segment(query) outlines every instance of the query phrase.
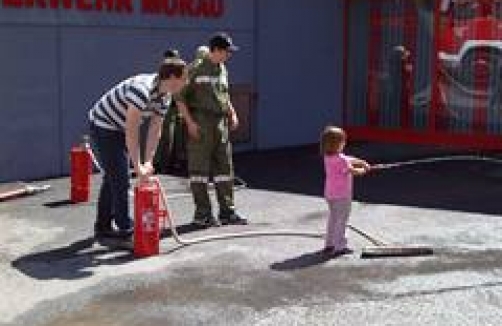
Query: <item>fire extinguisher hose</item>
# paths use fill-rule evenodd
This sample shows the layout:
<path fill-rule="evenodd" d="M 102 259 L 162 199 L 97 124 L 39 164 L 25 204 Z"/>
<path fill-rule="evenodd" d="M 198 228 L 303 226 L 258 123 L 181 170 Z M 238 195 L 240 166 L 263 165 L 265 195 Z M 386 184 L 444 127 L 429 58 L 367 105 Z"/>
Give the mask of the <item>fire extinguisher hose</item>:
<path fill-rule="evenodd" d="M 228 233 L 222 234 L 189 239 L 185 239 L 180 236 L 177 231 L 175 222 L 172 215 L 168 213 L 166 219 L 173 238 L 177 243 L 183 246 L 187 246 L 201 243 L 227 239 L 256 237 L 269 236 L 289 236 L 313 238 L 324 238 L 324 233 L 309 231 L 284 230 L 264 231 L 250 231 L 234 233 Z M 168 210 L 167 196 L 158 178 L 153 179 L 160 191 L 162 203 L 167 210 Z"/>
<path fill-rule="evenodd" d="M 320 232 L 310 231 L 284 230 L 262 231 L 251 231 L 221 234 L 189 239 L 182 238 L 177 231 L 175 222 L 172 215 L 169 212 L 166 194 L 158 178 L 154 177 L 151 179 L 159 189 L 162 203 L 167 211 L 166 219 L 173 238 L 179 245 L 186 246 L 213 241 L 240 238 L 244 238 L 268 236 L 289 236 L 313 238 L 324 238 L 325 234 Z M 411 257 L 418 256 L 428 256 L 433 254 L 433 248 L 428 246 L 402 246 L 389 244 L 374 237 L 362 230 L 352 225 L 348 225 L 349 229 L 373 244 L 375 247 L 367 247 L 362 249 L 361 258 Z M 482 156 L 470 155 L 452 155 L 452 156 L 428 158 L 382 164 L 376 164 L 371 167 L 372 170 L 382 170 L 398 168 L 414 165 L 418 165 L 443 162 L 446 161 L 483 161 L 498 164 L 502 164 L 502 159 Z"/>
<path fill-rule="evenodd" d="M 287 236 L 311 238 L 324 238 L 325 234 L 320 232 L 310 231 L 283 230 L 265 231 L 248 231 L 242 232 L 221 234 L 189 239 L 185 239 L 180 236 L 177 231 L 175 222 L 171 214 L 167 213 L 166 219 L 173 238 L 180 246 L 187 246 L 214 241 L 241 238 L 249 238 L 271 236 L 278 236 L 282 237 Z M 367 259 L 372 258 L 404 257 L 425 256 L 434 254 L 432 248 L 425 246 L 397 246 L 388 244 L 349 224 L 348 228 L 372 243 L 375 247 L 367 247 L 362 249 L 361 258 Z M 153 179 L 160 191 L 160 195 L 163 206 L 169 213 L 165 192 L 160 183 L 158 178 Z"/>
<path fill-rule="evenodd" d="M 452 156 L 436 157 L 424 158 L 411 160 L 388 163 L 382 164 L 376 164 L 371 167 L 372 170 L 380 170 L 398 168 L 417 165 L 431 164 L 452 161 L 478 161 L 491 163 L 498 164 L 502 164 L 502 159 L 500 158 L 476 155 L 450 155 Z"/>
<path fill-rule="evenodd" d="M 312 238 L 324 238 L 324 233 L 312 231 L 282 230 L 266 231 L 251 231 L 235 233 L 231 233 L 190 239 L 183 239 L 178 233 L 172 215 L 168 214 L 167 221 L 173 237 L 178 244 L 185 246 L 211 241 L 238 238 L 244 238 L 266 236 L 296 236 Z M 432 249 L 428 247 L 395 247 L 373 237 L 366 232 L 352 225 L 348 225 L 349 229 L 367 240 L 377 247 L 363 250 L 362 258 L 369 258 L 395 256 L 426 255 L 432 254 Z M 413 165 L 418 165 L 448 161 L 484 161 L 498 164 L 502 164 L 502 159 L 482 156 L 470 155 L 452 155 L 452 156 L 428 158 L 398 162 L 383 164 L 376 164 L 372 166 L 372 170 L 383 170 L 403 167 Z M 167 196 L 158 178 L 152 178 L 159 188 L 164 208 L 168 208 L 167 199 L 177 198 L 174 196 Z M 244 189 L 247 185 L 243 182 Z M 187 194 L 179 194 L 184 196 Z"/>

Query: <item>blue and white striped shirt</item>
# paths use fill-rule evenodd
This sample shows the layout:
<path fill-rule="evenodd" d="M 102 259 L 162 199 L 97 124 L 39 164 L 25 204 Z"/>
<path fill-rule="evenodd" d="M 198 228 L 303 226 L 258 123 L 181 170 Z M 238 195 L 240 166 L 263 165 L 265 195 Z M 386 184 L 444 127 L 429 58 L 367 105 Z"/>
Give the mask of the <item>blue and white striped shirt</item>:
<path fill-rule="evenodd" d="M 168 110 L 172 99 L 171 95 L 160 96 L 158 92 L 157 79 L 157 74 L 143 74 L 131 77 L 121 82 L 105 93 L 89 112 L 89 118 L 92 123 L 99 127 L 109 130 L 124 131 L 125 129 L 127 108 L 130 104 L 142 112 L 143 117 L 147 117 L 153 114 L 164 116 Z"/>

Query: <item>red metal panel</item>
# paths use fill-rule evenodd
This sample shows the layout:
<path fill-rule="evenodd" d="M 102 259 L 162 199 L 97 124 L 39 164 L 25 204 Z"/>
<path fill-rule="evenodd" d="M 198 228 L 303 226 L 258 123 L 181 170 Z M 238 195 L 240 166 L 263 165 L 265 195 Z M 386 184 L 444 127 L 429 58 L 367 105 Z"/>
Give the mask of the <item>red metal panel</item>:
<path fill-rule="evenodd" d="M 430 110 L 428 118 L 429 124 L 429 131 L 434 132 L 437 128 L 437 118 L 441 109 L 440 107 L 441 103 L 440 99 L 439 80 L 439 63 L 438 52 L 440 40 L 440 21 L 441 17 L 440 6 L 440 1 L 434 1 L 434 15 L 433 19 L 434 23 L 433 33 L 434 31 L 433 42 L 434 42 L 433 47 L 432 77 L 431 98 Z"/>
<path fill-rule="evenodd" d="M 365 127 L 346 127 L 349 139 L 354 140 L 368 140 L 392 143 L 448 146 L 458 148 L 480 149 L 489 150 L 502 150 L 502 141 L 500 136 L 494 136 L 475 134 L 477 135 L 467 134 L 456 134 L 446 131 L 426 132 L 422 132 L 410 129 L 406 130 L 398 130 L 377 128 Z"/>
<path fill-rule="evenodd" d="M 378 80 L 378 67 L 380 59 L 380 53 L 379 48 L 381 43 L 382 33 L 381 29 L 382 19 L 380 8 L 381 3 L 378 1 L 370 1 L 370 23 L 369 40 L 370 44 L 368 54 L 368 77 L 367 81 L 368 85 L 367 92 L 367 113 L 368 123 L 370 126 L 374 126 L 378 125 L 379 113 L 378 107 L 379 105 L 379 94 L 380 92 Z"/>
<path fill-rule="evenodd" d="M 488 106 L 487 102 L 478 97 L 475 99 L 474 106 L 474 111 L 472 125 L 472 131 L 477 134 L 482 134 L 487 132 L 486 126 L 487 118 L 487 112 Z M 478 70 L 474 72 L 475 79 L 474 83 L 476 91 L 487 91 L 489 86 L 489 74 L 491 73 L 488 66 L 476 65 L 474 69 Z M 474 25 L 480 30 L 476 30 L 475 34 L 487 36 L 492 36 L 492 25 L 489 20 L 484 22 L 486 23 Z M 480 5 L 478 8 L 479 11 L 478 15 L 487 16 L 492 14 L 492 5 L 486 4 Z M 481 62 L 490 58 L 483 57 L 483 53 L 476 53 L 475 60 Z"/>
<path fill-rule="evenodd" d="M 351 1 L 345 0 L 344 73 L 344 122 L 351 138 L 355 139 L 420 144 L 432 144 L 483 149 L 502 149 L 502 136 L 492 135 L 487 131 L 489 107 L 489 101 L 476 96 L 472 97 L 472 105 L 466 102 L 463 108 L 459 109 L 455 107 L 458 103 L 448 103 L 453 99 L 459 100 L 454 93 L 449 94 L 448 83 L 439 59 L 439 51 L 443 50 L 449 53 L 462 46 L 465 38 L 476 40 L 488 35 L 488 39 L 500 39 L 501 33 L 493 23 L 483 25 L 483 17 L 470 18 L 459 11 L 460 17 L 454 16 L 453 9 L 443 13 L 443 22 L 440 10 L 441 1 L 431 0 L 434 6 L 433 33 L 433 46 L 431 67 L 432 71 L 430 106 L 428 114 L 428 128 L 424 131 L 413 130 L 413 115 L 412 98 L 414 94 L 414 72 L 403 72 L 401 114 L 400 129 L 379 128 L 379 100 L 380 86 L 377 80 L 381 62 L 382 24 L 403 28 L 404 38 L 403 44 L 412 54 L 410 65 L 416 68 L 417 58 L 416 36 L 418 24 L 416 3 L 407 3 L 402 17 L 382 17 L 381 4 L 387 0 L 377 1 L 366 0 L 370 5 L 370 21 L 368 61 L 366 104 L 367 123 L 366 127 L 353 127 L 348 125 L 348 78 L 350 74 L 348 46 L 350 42 L 359 40 L 349 40 L 348 26 L 357 23 L 349 21 L 349 13 Z M 492 71 L 481 71 L 477 63 L 474 73 L 474 90 L 487 91 L 490 86 L 486 75 L 496 73 Z M 493 2 L 489 7 L 481 7 L 484 15 L 490 15 L 495 11 Z M 464 25 L 470 26 L 469 35 L 459 36 L 458 25 L 465 31 Z M 460 133 L 467 118 L 471 116 L 472 112 L 472 121 L 468 121 L 471 130 Z M 457 111 L 466 108 L 474 111 L 458 111 L 463 115 L 456 117 Z M 476 54 L 474 59 L 483 60 L 482 54 Z M 460 118 L 461 126 L 456 122 L 455 118 Z M 472 26 L 476 26 L 476 30 L 472 32 Z M 481 0 L 479 3 L 490 3 Z"/>
<path fill-rule="evenodd" d="M 414 92 L 414 84 L 416 61 L 417 54 L 416 51 L 417 14 L 415 4 L 409 1 L 405 3 L 404 18 L 403 16 L 402 26 L 404 30 L 404 43 L 406 48 L 410 54 L 401 64 L 401 105 L 400 120 L 402 128 L 410 128 L 411 124 L 412 114 L 411 100 Z"/>

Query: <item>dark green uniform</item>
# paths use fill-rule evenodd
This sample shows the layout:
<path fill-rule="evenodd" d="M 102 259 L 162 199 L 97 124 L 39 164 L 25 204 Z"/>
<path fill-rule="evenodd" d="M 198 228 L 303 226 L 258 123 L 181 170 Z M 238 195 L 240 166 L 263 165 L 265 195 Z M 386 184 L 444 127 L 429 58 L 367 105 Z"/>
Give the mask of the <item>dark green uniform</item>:
<path fill-rule="evenodd" d="M 167 114 L 163 122 L 162 133 L 153 161 L 155 170 L 157 173 L 182 172 L 186 166 L 186 135 L 183 120 L 176 106 L 176 102 L 173 101 Z"/>
<path fill-rule="evenodd" d="M 213 177 L 217 193 L 217 197 L 220 207 L 220 216 L 224 217 L 234 213 L 232 152 L 229 134 L 228 112 L 229 108 L 229 87 L 227 70 L 223 64 L 215 64 L 207 57 L 194 64 L 189 73 L 189 83 L 180 95 L 182 100 L 189 109 L 194 120 L 200 127 L 200 136 L 199 140 L 189 139 L 187 144 L 188 166 L 191 188 L 196 206 L 195 218 L 203 219 L 212 215 L 211 205 L 207 187 L 209 182 L 209 176 Z"/>

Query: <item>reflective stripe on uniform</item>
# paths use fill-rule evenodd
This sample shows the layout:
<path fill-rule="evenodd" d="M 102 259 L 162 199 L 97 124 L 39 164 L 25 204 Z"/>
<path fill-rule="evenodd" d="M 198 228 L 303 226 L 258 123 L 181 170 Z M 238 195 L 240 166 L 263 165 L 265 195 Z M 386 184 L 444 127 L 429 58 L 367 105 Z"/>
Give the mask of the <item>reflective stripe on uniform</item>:
<path fill-rule="evenodd" d="M 209 182 L 209 178 L 206 176 L 190 176 L 190 183 L 203 183 L 208 184 Z"/>
<path fill-rule="evenodd" d="M 230 175 L 219 175 L 214 177 L 214 182 L 216 183 L 229 182 L 233 181 L 233 177 Z"/>
<path fill-rule="evenodd" d="M 211 84 L 215 84 L 219 82 L 220 78 L 219 76 L 197 76 L 195 79 L 195 83 L 199 84 L 203 84 L 207 83 Z"/>

